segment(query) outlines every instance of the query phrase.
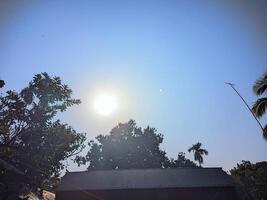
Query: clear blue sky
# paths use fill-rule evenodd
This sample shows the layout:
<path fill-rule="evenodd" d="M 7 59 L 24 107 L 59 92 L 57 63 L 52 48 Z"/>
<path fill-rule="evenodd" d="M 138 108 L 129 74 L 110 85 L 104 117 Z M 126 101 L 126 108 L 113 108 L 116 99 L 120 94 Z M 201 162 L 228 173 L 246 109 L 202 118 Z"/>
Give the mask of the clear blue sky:
<path fill-rule="evenodd" d="M 241 101 L 231 89 L 224 84 L 226 80 L 234 83 L 250 105 L 257 99 L 252 92 L 252 84 L 267 68 L 267 24 L 266 20 L 267 3 L 263 1 L 180 1 L 144 1 L 109 0 L 105 1 L 66 1 L 12 0 L 8 1 L 2 0 L 0 4 L 0 77 L 6 81 L 6 89 L 21 90 L 35 74 L 45 71 L 52 75 L 57 75 L 73 89 L 75 98 L 82 98 L 82 105 L 74 107 L 58 117 L 79 131 L 88 133 L 87 137 L 91 139 L 98 134 L 105 134 L 120 121 L 125 123 L 130 118 L 135 119 L 140 126 L 152 125 L 166 137 L 162 146 L 170 156 L 175 157 L 180 150 L 186 152 L 190 145 L 200 140 L 211 154 L 205 159 L 205 166 L 221 166 L 228 170 L 242 160 L 260 161 L 267 160 L 267 142 L 263 140 L 260 129 Z M 97 116 L 89 107 L 93 94 L 103 90 L 111 90 L 122 96 L 120 110 L 112 116 L 105 118 Z M 78 169 L 71 164 L 70 169 Z"/>

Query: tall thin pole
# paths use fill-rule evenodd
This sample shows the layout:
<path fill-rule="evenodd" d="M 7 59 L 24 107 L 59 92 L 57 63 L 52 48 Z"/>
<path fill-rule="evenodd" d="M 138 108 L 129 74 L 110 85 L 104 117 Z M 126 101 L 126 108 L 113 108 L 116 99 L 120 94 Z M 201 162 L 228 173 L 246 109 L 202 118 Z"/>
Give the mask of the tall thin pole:
<path fill-rule="evenodd" d="M 259 120 L 258 120 L 256 116 L 248 104 L 238 91 L 236 89 L 234 86 L 234 84 L 227 82 L 224 83 L 228 85 L 237 93 L 237 94 L 242 100 L 246 106 L 253 116 L 262 130 L 263 132 L 264 134 L 265 132 L 265 131 Z"/>

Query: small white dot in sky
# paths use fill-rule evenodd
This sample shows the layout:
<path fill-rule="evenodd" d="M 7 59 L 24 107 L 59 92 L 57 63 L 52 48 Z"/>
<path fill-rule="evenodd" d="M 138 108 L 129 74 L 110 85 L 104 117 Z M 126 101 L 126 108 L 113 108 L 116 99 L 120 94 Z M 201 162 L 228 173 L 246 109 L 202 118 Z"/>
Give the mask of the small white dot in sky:
<path fill-rule="evenodd" d="M 159 92 L 163 92 L 163 89 L 159 89 Z"/>

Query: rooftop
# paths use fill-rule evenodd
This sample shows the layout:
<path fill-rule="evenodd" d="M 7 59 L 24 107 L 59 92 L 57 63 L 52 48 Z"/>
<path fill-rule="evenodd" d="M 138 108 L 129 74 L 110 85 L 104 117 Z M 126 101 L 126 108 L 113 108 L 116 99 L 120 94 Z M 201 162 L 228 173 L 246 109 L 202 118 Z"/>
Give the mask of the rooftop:
<path fill-rule="evenodd" d="M 224 187 L 233 186 L 233 182 L 230 176 L 220 168 L 178 168 L 174 169 L 135 169 L 113 170 L 93 170 L 82 172 L 68 172 L 62 179 L 60 186 L 58 187 L 58 191 L 92 190 L 102 190 L 125 189 L 141 189 L 164 188 L 175 188 L 198 187 Z"/>

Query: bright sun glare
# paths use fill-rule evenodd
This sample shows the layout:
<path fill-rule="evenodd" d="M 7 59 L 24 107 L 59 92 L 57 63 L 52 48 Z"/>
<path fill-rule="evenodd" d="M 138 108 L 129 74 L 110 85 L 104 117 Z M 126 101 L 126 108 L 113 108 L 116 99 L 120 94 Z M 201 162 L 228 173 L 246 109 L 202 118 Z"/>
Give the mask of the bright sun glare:
<path fill-rule="evenodd" d="M 94 101 L 94 108 L 97 113 L 103 116 L 108 116 L 115 112 L 117 108 L 117 100 L 113 95 L 107 94 L 104 94 L 97 96 Z"/>

